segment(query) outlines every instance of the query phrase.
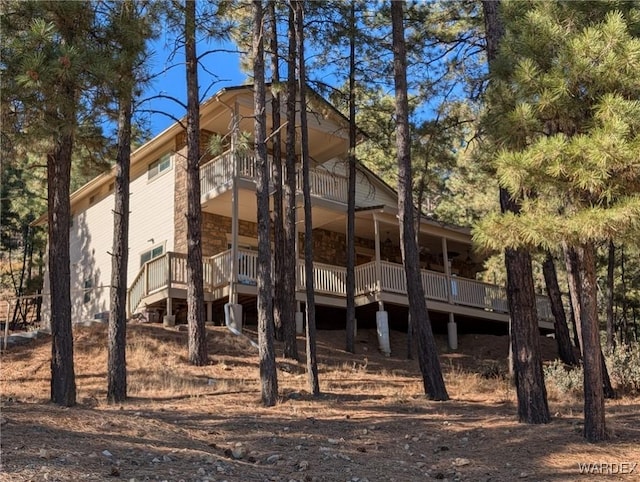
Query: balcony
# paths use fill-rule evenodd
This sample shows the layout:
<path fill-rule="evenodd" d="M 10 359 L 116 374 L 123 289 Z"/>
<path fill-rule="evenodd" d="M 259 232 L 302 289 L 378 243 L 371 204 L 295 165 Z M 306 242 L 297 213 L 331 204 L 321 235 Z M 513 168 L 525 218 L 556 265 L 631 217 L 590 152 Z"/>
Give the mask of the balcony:
<path fill-rule="evenodd" d="M 230 188 L 233 177 L 233 163 L 235 158 L 238 164 L 238 178 L 255 183 L 257 175 L 254 152 L 238 153 L 229 150 L 200 167 L 201 196 L 212 197 Z M 319 169 L 310 169 L 310 192 L 312 196 L 319 198 L 347 204 L 347 193 L 348 181 L 346 177 Z M 296 186 L 298 193 L 302 193 L 302 170 L 298 168 L 296 174 Z M 269 169 L 273 173 L 273 158 L 269 155 Z"/>
<path fill-rule="evenodd" d="M 436 303 L 481 310 L 484 318 L 490 318 L 490 312 L 502 315 L 508 314 L 506 291 L 503 287 L 428 270 L 421 270 L 422 284 L 426 299 Z M 175 288 L 186 289 L 186 255 L 170 252 L 145 263 L 129 289 L 129 311 L 134 312 L 145 298 L 152 294 Z M 408 304 L 406 281 L 403 265 L 384 261 L 377 262 L 373 261 L 355 267 L 355 287 L 356 305 L 370 304 L 379 295 L 392 295 L 403 304 Z M 346 267 L 314 262 L 314 288 L 316 294 L 341 299 L 346 298 Z M 231 279 L 231 249 L 204 260 L 204 286 L 206 292 L 213 293 L 229 284 Z M 240 249 L 238 253 L 238 284 L 250 287 L 257 285 L 257 252 Z M 546 326 L 554 320 L 547 297 L 537 295 L 538 320 Z M 296 270 L 297 292 L 302 293 L 305 288 L 305 268 L 303 260 L 298 260 Z"/>

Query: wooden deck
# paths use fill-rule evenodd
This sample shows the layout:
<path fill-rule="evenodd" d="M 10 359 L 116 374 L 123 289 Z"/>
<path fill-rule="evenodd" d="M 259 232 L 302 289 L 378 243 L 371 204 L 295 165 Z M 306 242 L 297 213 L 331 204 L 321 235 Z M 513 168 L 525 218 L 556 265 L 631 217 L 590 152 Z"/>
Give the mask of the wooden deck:
<path fill-rule="evenodd" d="M 498 321 L 508 322 L 508 307 L 505 288 L 499 286 L 428 270 L 422 270 L 422 283 L 429 309 L 439 311 Z M 129 290 L 128 305 L 130 313 L 134 313 L 141 305 L 155 303 L 167 298 L 186 298 L 186 254 L 169 252 L 146 263 L 135 278 Z M 355 300 L 357 307 L 380 301 L 404 306 L 408 305 L 405 274 L 402 265 L 384 261 L 373 261 L 356 267 Z M 240 249 L 238 253 L 238 275 L 235 281 L 231 275 L 231 249 L 204 260 L 204 280 L 206 301 L 215 301 L 228 296 L 230 283 L 235 282 L 239 292 L 251 295 L 257 294 L 257 252 Z M 346 307 L 346 268 L 322 263 L 314 263 L 314 285 L 317 304 L 340 307 Z M 553 328 L 553 318 L 548 299 L 538 295 L 537 303 L 540 327 L 549 329 Z M 305 302 L 305 269 L 303 261 L 299 260 L 297 264 L 296 300 Z"/>

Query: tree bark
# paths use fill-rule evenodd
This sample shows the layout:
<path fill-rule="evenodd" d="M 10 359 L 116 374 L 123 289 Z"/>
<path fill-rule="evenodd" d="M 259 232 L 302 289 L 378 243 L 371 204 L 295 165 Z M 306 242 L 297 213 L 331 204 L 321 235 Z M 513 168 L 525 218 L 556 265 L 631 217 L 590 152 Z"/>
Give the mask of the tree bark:
<path fill-rule="evenodd" d="M 539 342 L 539 333 L 537 312 L 530 254 L 526 250 L 505 249 L 505 261 L 507 273 L 507 296 L 511 315 L 513 361 L 518 403 L 518 418 L 520 422 L 532 424 L 549 423 L 550 419 Z M 501 201 L 503 212 L 517 210 L 506 191 L 501 188 Z"/>
<path fill-rule="evenodd" d="M 198 64 L 196 52 L 196 0 L 185 0 L 185 50 L 187 89 L 187 272 L 187 309 L 189 362 L 194 365 L 203 366 L 208 362 L 206 333 L 204 315 L 204 292 L 201 229 L 202 222 L 200 180 L 199 172 L 200 150 L 200 122 L 198 80 L 197 70 Z"/>
<path fill-rule="evenodd" d="M 524 249 L 505 249 L 505 260 L 507 275 L 507 294 L 511 318 L 511 342 L 518 403 L 518 417 L 520 422 L 533 424 L 548 423 L 550 419 L 540 351 L 537 312 L 530 254 Z M 499 45 L 504 34 L 504 26 L 501 20 L 499 11 L 500 1 L 482 0 L 485 19 L 487 51 L 490 73 L 494 61 L 498 54 Z M 519 204 L 510 198 L 507 190 L 500 188 L 501 211 L 519 213 Z"/>
<path fill-rule="evenodd" d="M 428 397 L 435 400 L 448 400 L 448 396 L 442 375 L 437 348 L 432 331 L 421 280 L 419 256 L 416 240 L 414 220 L 414 209 L 412 195 L 412 172 L 411 163 L 408 94 L 406 75 L 406 48 L 404 36 L 403 11 L 403 1 L 391 1 L 393 40 L 394 76 L 396 103 L 396 127 L 397 159 L 399 171 L 398 201 L 402 255 L 406 277 L 410 316 L 415 325 L 418 342 L 418 357 L 423 379 L 424 390 Z"/>
<path fill-rule="evenodd" d="M 549 298 L 554 319 L 554 331 L 560 359 L 566 364 L 572 366 L 578 366 L 579 360 L 573 350 L 561 293 L 557 278 L 557 274 L 553 258 L 550 252 L 547 252 L 545 260 L 543 264 L 543 273 L 545 280 L 547 294 Z"/>
<path fill-rule="evenodd" d="M 585 416 L 584 437 L 591 442 L 598 442 L 607 439 L 605 420 L 605 413 L 602 366 L 603 362 L 600 345 L 598 325 L 597 290 L 595 271 L 595 247 L 587 242 L 577 249 L 580 271 L 580 303 L 583 350 L 584 380 L 584 410 Z"/>
<path fill-rule="evenodd" d="M 347 240 L 346 293 L 346 350 L 351 353 L 355 353 L 355 224 L 356 166 L 356 138 L 355 73 L 355 3 L 352 2 L 350 7 L 349 68 L 349 137 L 347 211 Z"/>
<path fill-rule="evenodd" d="M 296 97 L 297 93 L 296 78 L 296 49 L 295 19 L 292 5 L 289 9 L 288 28 L 288 49 L 286 95 L 286 116 L 287 122 L 286 131 L 285 178 L 283 189 L 285 207 L 284 212 L 284 246 L 286 255 L 283 262 L 284 276 L 283 290 L 287 295 L 287 302 L 284 306 L 283 316 L 284 342 L 284 358 L 298 360 L 298 356 L 295 315 L 296 303 L 295 295 L 296 291 L 296 265 L 297 261 L 296 250 L 296 156 L 295 148 L 296 142 Z"/>
<path fill-rule="evenodd" d="M 629 323 L 628 318 L 627 286 L 626 281 L 625 258 L 625 253 L 624 246 L 622 246 L 621 251 L 621 258 L 620 265 L 621 269 L 622 311 L 622 318 L 623 322 L 621 332 L 621 342 L 629 346 L 631 342 L 631 336 Z"/>
<path fill-rule="evenodd" d="M 610 240 L 608 246 L 608 265 L 606 291 L 606 320 L 607 342 L 607 349 L 612 352 L 615 348 L 615 330 L 614 307 L 614 286 L 615 264 L 615 245 L 612 239 Z"/>
<path fill-rule="evenodd" d="M 274 312 L 275 338 L 280 341 L 284 341 L 284 323 L 295 323 L 288 315 L 292 311 L 286 307 L 292 303 L 284 290 L 285 280 L 285 263 L 284 259 L 289 253 L 283 249 L 284 243 L 283 214 L 283 167 L 282 163 L 280 126 L 281 122 L 280 103 L 281 99 L 280 90 L 277 20 L 276 15 L 276 1 L 269 1 L 267 5 L 270 25 L 270 63 L 272 79 L 271 84 L 272 147 L 273 161 L 273 183 L 275 190 L 273 197 L 274 202 L 273 217 L 274 244 L 275 248 L 273 253 L 275 270 L 274 297 Z"/>
<path fill-rule="evenodd" d="M 114 200 L 114 230 L 112 252 L 112 265 L 110 295 L 110 309 L 108 333 L 107 399 L 109 403 L 118 403 L 124 401 L 127 395 L 126 345 L 127 283 L 129 223 L 129 191 L 131 140 L 132 99 L 131 89 L 124 88 L 120 95 L 118 111 L 118 141 Z"/>
<path fill-rule="evenodd" d="M 580 352 L 584 359 L 583 331 L 581 325 L 584 318 L 582 303 L 582 296 L 583 282 L 582 278 L 584 275 L 579 257 L 579 253 L 577 249 L 572 246 L 564 244 L 565 259 L 567 268 L 567 276 L 569 283 L 569 289 L 572 308 L 574 315 L 574 322 L 579 334 Z M 606 398 L 615 398 L 615 392 L 613 389 L 602 351 L 599 339 L 598 342 L 600 352 L 602 383 L 604 390 L 604 394 Z"/>
<path fill-rule="evenodd" d="M 73 342 L 71 312 L 70 283 L 69 227 L 71 217 L 70 206 L 70 177 L 73 136 L 72 132 L 63 132 L 57 139 L 53 150 L 47 157 L 48 197 L 49 273 L 51 300 L 51 324 L 52 346 L 51 371 L 51 402 L 63 406 L 73 406 L 76 402 L 76 388 L 73 355 Z M 66 83 L 65 93 L 75 101 L 75 91 Z M 74 123 L 75 112 L 69 112 L 66 118 Z"/>
<path fill-rule="evenodd" d="M 296 43 L 298 55 L 298 88 L 300 100 L 300 123 L 304 209 L 305 221 L 304 219 L 305 233 L 304 239 L 305 261 L 306 307 L 306 349 L 308 384 L 310 392 L 316 397 L 320 394 L 318 375 L 316 347 L 316 332 L 314 286 L 313 265 L 313 245 L 312 212 L 310 189 L 310 162 L 306 102 L 306 71 L 304 49 L 304 42 L 303 19 L 304 14 L 302 1 L 293 1 L 296 32 Z"/>
<path fill-rule="evenodd" d="M 575 343 L 582 357 L 583 350 L 581 327 L 580 287 L 580 281 L 578 257 L 576 250 L 567 244 L 563 242 L 563 248 L 569 293 L 573 321 L 574 323 L 574 333 L 577 334 Z"/>
<path fill-rule="evenodd" d="M 131 140 L 134 91 L 136 84 L 136 60 L 144 51 L 145 38 L 141 36 L 132 39 L 120 40 L 122 45 L 117 67 L 120 79 L 118 87 L 118 139 L 114 201 L 114 232 L 112 252 L 112 266 L 110 296 L 110 308 L 108 338 L 107 399 L 109 403 L 117 403 L 125 401 L 127 397 L 127 378 L 126 355 L 127 276 L 129 244 L 130 171 L 131 149 Z M 133 0 L 125 0 L 114 13 L 115 18 L 111 21 L 124 26 L 118 35 L 129 34 L 127 28 L 140 26 L 140 15 Z"/>
<path fill-rule="evenodd" d="M 266 140 L 266 96 L 264 64 L 263 9 L 262 0 L 254 0 L 253 5 L 253 63 L 254 85 L 254 134 L 257 178 L 256 183 L 258 235 L 258 277 L 257 281 L 258 295 L 257 303 L 258 319 L 258 336 L 262 401 L 265 406 L 274 406 L 277 400 L 278 388 L 274 344 L 274 330 L 272 297 L 269 198 L 269 170 Z"/>

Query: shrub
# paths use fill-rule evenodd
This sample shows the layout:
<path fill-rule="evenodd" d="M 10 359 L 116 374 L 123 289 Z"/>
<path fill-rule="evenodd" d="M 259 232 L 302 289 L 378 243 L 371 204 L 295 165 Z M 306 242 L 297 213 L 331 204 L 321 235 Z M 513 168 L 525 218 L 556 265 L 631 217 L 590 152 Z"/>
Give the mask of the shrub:
<path fill-rule="evenodd" d="M 578 395 L 583 392 L 583 372 L 582 367 L 567 367 L 563 362 L 557 359 L 550 364 L 544 367 L 545 382 L 554 386 L 560 392 L 565 394 Z"/>
<path fill-rule="evenodd" d="M 612 382 L 620 389 L 624 391 L 640 392 L 640 344 L 633 345 L 620 345 L 612 352 L 606 354 L 605 358 Z"/>

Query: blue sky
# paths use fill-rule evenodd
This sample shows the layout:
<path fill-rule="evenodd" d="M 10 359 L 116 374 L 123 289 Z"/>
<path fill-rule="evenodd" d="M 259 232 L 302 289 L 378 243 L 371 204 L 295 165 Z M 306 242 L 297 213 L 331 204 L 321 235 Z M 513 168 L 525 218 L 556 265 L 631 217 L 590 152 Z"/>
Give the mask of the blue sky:
<path fill-rule="evenodd" d="M 144 91 L 141 100 L 148 99 L 158 95 L 166 95 L 174 97 L 186 104 L 186 73 L 184 63 L 184 47 L 180 48 L 171 59 L 171 53 L 174 45 L 173 38 L 168 34 L 163 36 L 152 44 L 150 49 L 153 53 L 150 63 L 151 70 L 158 75 Z M 199 78 L 201 101 L 205 100 L 222 88 L 247 82 L 247 76 L 240 71 L 240 54 L 231 52 L 217 52 L 206 55 L 202 60 L 199 72 Z M 172 118 L 157 112 L 150 113 L 145 111 L 157 111 L 164 112 L 180 119 L 185 115 L 184 107 L 168 99 L 155 98 L 141 103 L 139 112 L 148 119 L 151 133 L 154 137 L 176 121 Z M 236 50 L 236 46 L 232 42 L 218 43 L 198 42 L 198 54 L 212 49 Z"/>

